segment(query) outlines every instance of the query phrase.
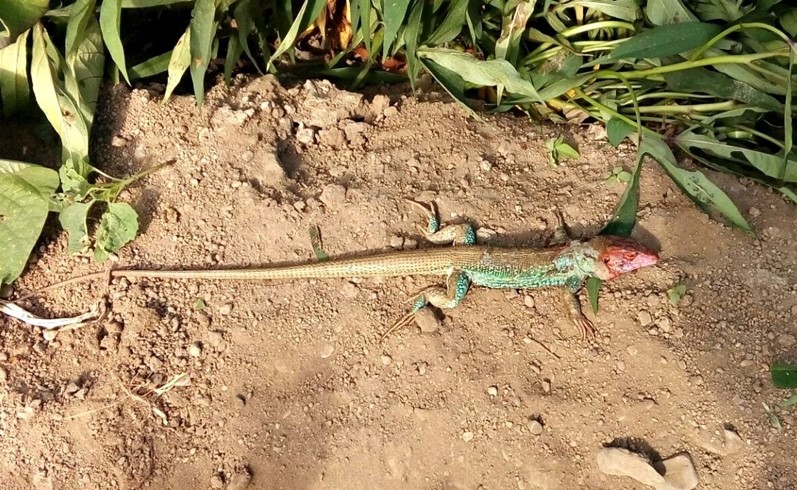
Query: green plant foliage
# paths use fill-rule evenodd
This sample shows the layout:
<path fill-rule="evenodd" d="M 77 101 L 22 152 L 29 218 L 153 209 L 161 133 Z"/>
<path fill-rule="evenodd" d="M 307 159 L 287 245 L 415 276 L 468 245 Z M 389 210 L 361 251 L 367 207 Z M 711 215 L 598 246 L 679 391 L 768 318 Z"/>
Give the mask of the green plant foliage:
<path fill-rule="evenodd" d="M 576 149 L 564 142 L 562 134 L 557 137 L 549 139 L 546 143 L 547 154 L 550 162 L 553 165 L 557 165 L 562 158 L 569 159 L 577 159 L 580 155 Z"/>
<path fill-rule="evenodd" d="M 770 373 L 772 382 L 775 387 L 782 388 L 797 388 L 797 365 L 786 363 L 773 363 L 770 367 Z"/>

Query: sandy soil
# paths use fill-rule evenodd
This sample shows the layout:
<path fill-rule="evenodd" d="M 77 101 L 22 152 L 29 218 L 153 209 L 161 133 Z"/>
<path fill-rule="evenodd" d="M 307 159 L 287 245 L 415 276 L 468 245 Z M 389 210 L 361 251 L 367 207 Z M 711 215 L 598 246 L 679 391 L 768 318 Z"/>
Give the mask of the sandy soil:
<path fill-rule="evenodd" d="M 596 466 L 596 452 L 612 442 L 663 458 L 686 451 L 696 466 L 701 489 L 797 489 L 796 410 L 777 407 L 791 393 L 771 387 L 767 366 L 774 360 L 797 360 L 797 235 L 795 207 L 755 184 L 713 174 L 759 231 L 757 239 L 706 218 L 651 161 L 643 170 L 637 238 L 661 249 L 662 264 L 605 286 L 596 323 L 599 339 L 585 343 L 567 321 L 558 293 L 473 289 L 460 307 L 378 342 L 382 331 L 406 311 L 411 295 L 436 280 L 415 278 L 312 280 L 272 283 L 138 280 L 115 280 L 110 289 L 112 310 L 106 321 L 53 336 L 0 316 L 0 478 L 5 489 L 240 489 L 638 489 L 649 488 L 629 478 L 605 475 Z M 186 96 L 161 107 L 156 89 L 108 88 L 97 120 L 93 159 L 106 172 L 122 177 L 172 158 L 177 162 L 132 187 L 122 196 L 141 213 L 141 236 L 118 254 L 118 266 L 212 268 L 314 259 L 308 228 L 319 225 L 327 254 L 426 246 L 414 225 L 424 220 L 400 199 L 435 200 L 446 223 L 472 221 L 485 243 L 545 245 L 553 233 L 555 207 L 562 210 L 575 235 L 586 237 L 602 228 L 624 186 L 607 187 L 603 175 L 615 165 L 632 166 L 633 147 L 612 148 L 597 129 L 541 126 L 510 114 L 470 120 L 457 105 L 425 83 L 417 98 L 400 87 L 364 95 L 341 91 L 326 82 L 309 82 L 287 89 L 268 77 L 215 88 L 201 113 Z M 51 223 L 27 271 L 14 287 L 19 292 L 102 268 L 88 259 L 66 254 L 66 236 Z M 80 314 L 102 296 L 103 284 L 73 286 L 24 303 L 34 311 L 51 316 Z M 544 141 L 563 132 L 582 155 L 555 168 L 548 163 Z M 666 291 L 682 281 L 689 287 L 682 302 L 672 305 Z M 161 395 L 132 396 L 161 386 L 184 374 L 184 378 Z M 739 435 L 742 444 L 723 445 L 723 427 Z M 771 408 L 783 427 L 773 428 L 763 404 Z"/>

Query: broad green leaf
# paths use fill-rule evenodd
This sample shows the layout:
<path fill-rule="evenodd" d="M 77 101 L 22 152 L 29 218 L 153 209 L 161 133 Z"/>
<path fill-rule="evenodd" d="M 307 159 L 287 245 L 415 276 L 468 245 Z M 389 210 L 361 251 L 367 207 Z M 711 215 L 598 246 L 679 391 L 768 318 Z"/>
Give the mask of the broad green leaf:
<path fill-rule="evenodd" d="M 722 31 L 722 27 L 712 24 L 697 22 L 691 22 L 659 26 L 641 32 L 621 44 L 607 56 L 591 61 L 588 65 L 626 59 L 660 58 L 675 55 L 693 50 L 702 46 Z"/>
<path fill-rule="evenodd" d="M 777 189 L 780 192 L 786 197 L 791 200 L 794 204 L 797 204 L 797 194 L 794 190 L 787 187 L 781 187 Z"/>
<path fill-rule="evenodd" d="M 66 61 L 65 86 L 66 91 L 72 98 L 78 102 L 80 110 L 89 132 L 90 132 L 104 70 L 105 54 L 102 43 L 102 34 L 97 20 L 92 16 L 88 21 L 84 32 L 80 39 L 80 43 L 73 55 L 67 57 Z"/>
<path fill-rule="evenodd" d="M 388 57 L 390 49 L 393 45 L 400 27 L 403 25 L 410 0 L 385 0 L 384 5 L 384 11 L 383 20 L 385 25 L 382 55 L 384 59 Z"/>
<path fill-rule="evenodd" d="M 634 131 L 635 127 L 624 120 L 619 118 L 614 117 L 609 119 L 606 125 L 607 136 L 612 146 L 616 147 L 630 134 Z"/>
<path fill-rule="evenodd" d="M 58 185 L 58 174 L 52 169 L 22 162 L 7 160 L 0 160 L 0 284 L 11 284 L 23 271 L 29 256 L 38 239 L 49 212 L 49 202 Z"/>
<path fill-rule="evenodd" d="M 778 20 L 779 20 L 781 26 L 792 38 L 797 37 L 797 8 L 793 8 L 780 16 Z"/>
<path fill-rule="evenodd" d="M 103 0 L 100 10 L 99 20 L 102 32 L 103 41 L 107 47 L 111 57 L 129 85 L 130 81 L 127 71 L 124 48 L 121 39 L 120 28 L 122 0 Z"/>
<path fill-rule="evenodd" d="M 572 77 L 566 77 L 551 83 L 539 90 L 539 98 L 546 101 L 556 98 L 576 87 L 580 87 L 594 76 L 590 72 Z"/>
<path fill-rule="evenodd" d="M 64 65 L 57 52 L 52 46 L 48 35 L 40 23 L 33 28 L 33 41 L 31 71 L 31 75 L 33 90 L 37 102 L 53 128 L 60 135 L 63 151 L 62 161 L 80 162 L 88 157 L 88 145 L 89 131 L 76 100 L 71 97 L 66 91 L 57 68 Z"/>
<path fill-rule="evenodd" d="M 293 47 L 300 31 L 307 27 L 313 20 L 317 18 L 321 11 L 326 5 L 325 0 L 305 0 L 289 30 L 284 38 L 280 40 L 280 44 L 278 48 L 271 56 L 268 63 L 268 69 L 271 69 L 274 61 L 287 51 Z"/>
<path fill-rule="evenodd" d="M 602 281 L 596 277 L 589 277 L 586 282 L 585 286 L 592 310 L 594 314 L 598 312 L 599 306 L 598 299 L 599 301 L 599 291 L 602 284 Z"/>
<path fill-rule="evenodd" d="M 425 5 L 425 0 L 417 0 L 414 5 L 410 13 L 407 26 L 404 33 L 404 38 L 406 46 L 406 50 L 408 69 L 408 77 L 413 90 L 415 89 L 415 83 L 420 70 L 420 65 L 418 61 L 416 50 L 417 50 L 419 31 L 420 33 L 422 15 Z"/>
<path fill-rule="evenodd" d="M 88 202 L 89 203 L 76 202 L 65 207 L 59 214 L 59 222 L 64 230 L 68 232 L 68 252 L 71 254 L 83 253 L 87 251 L 90 245 L 90 240 L 87 228 L 87 220 L 88 214 L 95 201 Z"/>
<path fill-rule="evenodd" d="M 797 365 L 785 363 L 773 363 L 770 367 L 771 378 L 774 386 L 778 388 L 797 388 Z"/>
<path fill-rule="evenodd" d="M 756 89 L 769 94 L 782 95 L 786 93 L 784 84 L 778 84 L 762 76 L 759 72 L 748 66 L 741 64 L 729 64 L 720 64 L 713 66 L 716 70 L 744 83 L 745 83 Z M 712 48 L 705 52 L 705 57 L 710 57 L 725 56 L 728 54 L 718 49 Z"/>
<path fill-rule="evenodd" d="M 602 235 L 629 236 L 635 225 L 639 202 L 639 182 L 644 156 L 642 149 L 645 143 L 645 138 L 643 137 L 637 157 L 636 165 L 633 171 L 631 180 L 613 213 L 613 217 L 600 233 Z"/>
<path fill-rule="evenodd" d="M 783 408 L 787 408 L 793 405 L 797 404 L 797 394 L 793 395 L 779 404 Z"/>
<path fill-rule="evenodd" d="M 233 15 L 237 25 L 238 39 L 238 43 L 258 71 L 262 72 L 253 55 L 249 47 L 248 38 L 252 32 L 254 23 L 253 17 L 259 14 L 260 8 L 260 0 L 243 0 L 236 5 Z"/>
<path fill-rule="evenodd" d="M 171 55 L 168 66 L 168 76 L 167 83 L 162 104 L 166 103 L 174 90 L 179 83 L 191 62 L 190 45 L 191 31 L 191 27 L 189 26 L 176 44 Z"/>
<path fill-rule="evenodd" d="M 441 65 L 436 63 L 430 59 L 419 58 L 419 60 L 440 85 L 448 92 L 450 96 L 460 104 L 470 116 L 479 119 L 478 114 L 468 105 L 465 93 L 465 84 L 461 77 L 455 72 Z"/>
<path fill-rule="evenodd" d="M 362 24 L 362 30 L 364 37 L 364 43 L 370 59 L 372 54 L 371 41 L 372 37 L 371 6 L 371 0 L 354 0 L 358 2 L 360 15 Z M 352 27 L 356 30 L 356 25 Z"/>
<path fill-rule="evenodd" d="M 15 42 L 18 36 L 29 29 L 38 22 L 41 17 L 49 10 L 49 0 L 2 0 L 0 3 L 0 23 L 6 32 L 0 32 L 0 37 L 7 37 Z"/>
<path fill-rule="evenodd" d="M 645 11 L 649 21 L 654 25 L 658 26 L 688 22 L 696 22 L 700 20 L 687 8 L 681 0 L 648 0 Z"/>
<path fill-rule="evenodd" d="M 182 4 L 184 4 L 189 7 L 195 0 L 121 0 L 121 8 L 146 8 Z"/>
<path fill-rule="evenodd" d="M 593 9 L 603 13 L 613 18 L 633 22 L 639 18 L 641 14 L 641 10 L 635 0 L 578 0 L 573 3 L 583 7 Z"/>
<path fill-rule="evenodd" d="M 465 25 L 465 19 L 468 7 L 468 0 L 453 0 L 447 6 L 449 10 L 447 16 L 439 26 L 427 39 L 423 40 L 424 44 L 431 46 L 435 46 L 447 43 L 455 39 L 460 33 L 463 25 Z"/>
<path fill-rule="evenodd" d="M 173 50 L 171 50 L 160 55 L 155 56 L 130 68 L 130 79 L 133 80 L 150 77 L 167 71 L 169 66 L 169 61 L 172 55 Z"/>
<path fill-rule="evenodd" d="M 95 0 L 76 0 L 71 9 L 70 14 L 70 18 L 67 24 L 65 46 L 66 44 L 65 57 L 67 59 L 76 54 L 78 49 L 81 44 L 90 20 L 95 20 L 94 13 Z"/>
<path fill-rule="evenodd" d="M 110 203 L 107 210 L 102 216 L 96 235 L 95 246 L 95 259 L 101 263 L 107 259 L 109 254 L 116 252 L 123 246 L 134 239 L 138 230 L 138 216 L 135 210 L 127 203 Z"/>
<path fill-rule="evenodd" d="M 27 72 L 27 43 L 30 31 L 26 31 L 18 37 L 16 42 L 0 50 L 0 94 L 2 98 L 3 113 L 7 118 L 28 104 L 30 96 Z"/>
<path fill-rule="evenodd" d="M 431 60 L 450 71 L 458 74 L 463 80 L 476 86 L 496 86 L 500 91 L 504 89 L 511 93 L 525 95 L 532 98 L 536 102 L 543 102 L 530 82 L 522 78 L 513 66 L 505 60 L 491 60 L 485 61 L 477 59 L 473 56 L 450 49 L 440 48 L 418 48 L 418 55 L 423 58 Z"/>
<path fill-rule="evenodd" d="M 738 163 L 751 165 L 767 176 L 776 179 L 781 179 L 787 182 L 797 182 L 797 161 L 789 159 L 784 161 L 784 157 L 765 153 L 722 142 L 708 136 L 696 134 L 689 130 L 678 135 L 675 140 L 678 145 L 691 153 L 698 149 L 710 156 L 725 158 Z"/>
<path fill-rule="evenodd" d="M 578 151 L 570 145 L 562 141 L 562 137 L 560 136 L 555 143 L 555 150 L 559 157 L 560 156 L 569 159 L 577 159 L 580 155 Z"/>
<path fill-rule="evenodd" d="M 664 78 L 669 88 L 675 91 L 694 93 L 706 93 L 724 99 L 733 99 L 773 111 L 782 112 L 785 106 L 775 98 L 756 89 L 747 84 L 734 79 L 727 75 L 703 68 L 694 68 L 687 70 L 663 74 Z"/>
<path fill-rule="evenodd" d="M 724 217 L 733 225 L 751 234 L 753 230 L 741 214 L 736 206 L 724 192 L 707 178 L 701 171 L 688 171 L 678 167 L 675 158 L 667 144 L 659 137 L 649 136 L 643 138 L 640 145 L 639 152 L 648 154 L 658 162 L 679 187 L 683 191 L 703 210 L 708 214 L 717 213 Z"/>
<path fill-rule="evenodd" d="M 204 77 L 210 61 L 212 47 L 217 25 L 215 21 L 215 5 L 214 0 L 197 0 L 192 11 L 190 45 L 191 60 L 190 65 L 190 72 L 193 83 L 194 93 L 197 101 L 197 105 L 201 106 L 204 98 Z"/>

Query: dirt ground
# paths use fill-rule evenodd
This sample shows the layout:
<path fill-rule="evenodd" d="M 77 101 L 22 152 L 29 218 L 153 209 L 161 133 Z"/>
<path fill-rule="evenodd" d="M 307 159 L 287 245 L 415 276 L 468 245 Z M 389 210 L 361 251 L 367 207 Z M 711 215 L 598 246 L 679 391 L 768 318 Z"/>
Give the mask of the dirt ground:
<path fill-rule="evenodd" d="M 738 204 L 760 234 L 756 239 L 709 219 L 681 194 L 654 162 L 647 163 L 641 181 L 641 207 L 635 237 L 661 250 L 661 264 L 603 286 L 596 341 L 583 341 L 568 322 L 559 293 L 473 289 L 461 306 L 379 341 L 381 333 L 408 308 L 411 296 L 436 278 L 337 279 L 271 283 L 143 280 L 114 280 L 110 289 L 111 313 L 103 322 L 53 336 L 0 316 L 0 474 L 3 489 L 372 489 L 650 489 L 629 478 L 602 474 L 595 455 L 605 445 L 622 444 L 662 459 L 686 451 L 696 466 L 700 489 L 797 489 L 796 411 L 777 407 L 791 393 L 771 387 L 767 366 L 774 360 L 797 360 L 797 209 L 761 186 L 710 173 Z M 213 89 L 201 113 L 188 96 L 159 105 L 162 87 L 107 89 L 95 123 L 94 162 L 111 175 L 126 176 L 172 158 L 176 163 L 144 179 L 122 194 L 141 214 L 141 235 L 118 254 L 117 267 L 221 268 L 314 259 L 308 229 L 318 224 L 327 254 L 427 246 L 415 227 L 424 219 L 401 198 L 436 201 L 444 223 L 469 221 L 478 228 L 480 241 L 506 245 L 546 245 L 552 234 L 558 207 L 576 236 L 589 237 L 605 224 L 625 184 L 607 187 L 604 174 L 618 164 L 630 169 L 636 156 L 633 147 L 611 148 L 599 129 L 541 126 L 512 114 L 473 119 L 426 81 L 416 97 L 402 86 L 364 95 L 340 91 L 327 82 L 307 82 L 288 89 L 267 76 Z M 66 253 L 66 236 L 52 220 L 15 292 L 26 291 L 103 267 Z M 80 314 L 102 297 L 103 284 L 71 286 L 21 304 L 44 316 Z M 582 156 L 555 167 L 548 162 L 544 141 L 563 132 Z M 681 281 L 689 288 L 681 303 L 671 305 L 666 292 Z M 740 437 L 739 444 L 723 444 L 725 427 Z M 781 429 L 772 426 L 763 404 L 779 418 Z M 166 385 L 162 394 L 135 395 Z M 42 152 L 34 141 L 26 157 Z"/>

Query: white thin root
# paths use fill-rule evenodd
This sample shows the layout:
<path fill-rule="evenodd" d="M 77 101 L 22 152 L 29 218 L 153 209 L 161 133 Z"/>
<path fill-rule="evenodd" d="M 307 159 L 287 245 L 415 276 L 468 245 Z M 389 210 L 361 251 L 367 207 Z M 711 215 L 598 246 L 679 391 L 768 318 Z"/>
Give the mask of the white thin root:
<path fill-rule="evenodd" d="M 85 321 L 95 319 L 100 316 L 100 311 L 98 305 L 93 306 L 90 311 L 78 316 L 52 319 L 41 318 L 27 311 L 14 303 L 0 300 L 0 312 L 19 320 L 30 325 L 47 329 L 57 329 L 65 327 L 78 328 L 84 325 Z"/>

